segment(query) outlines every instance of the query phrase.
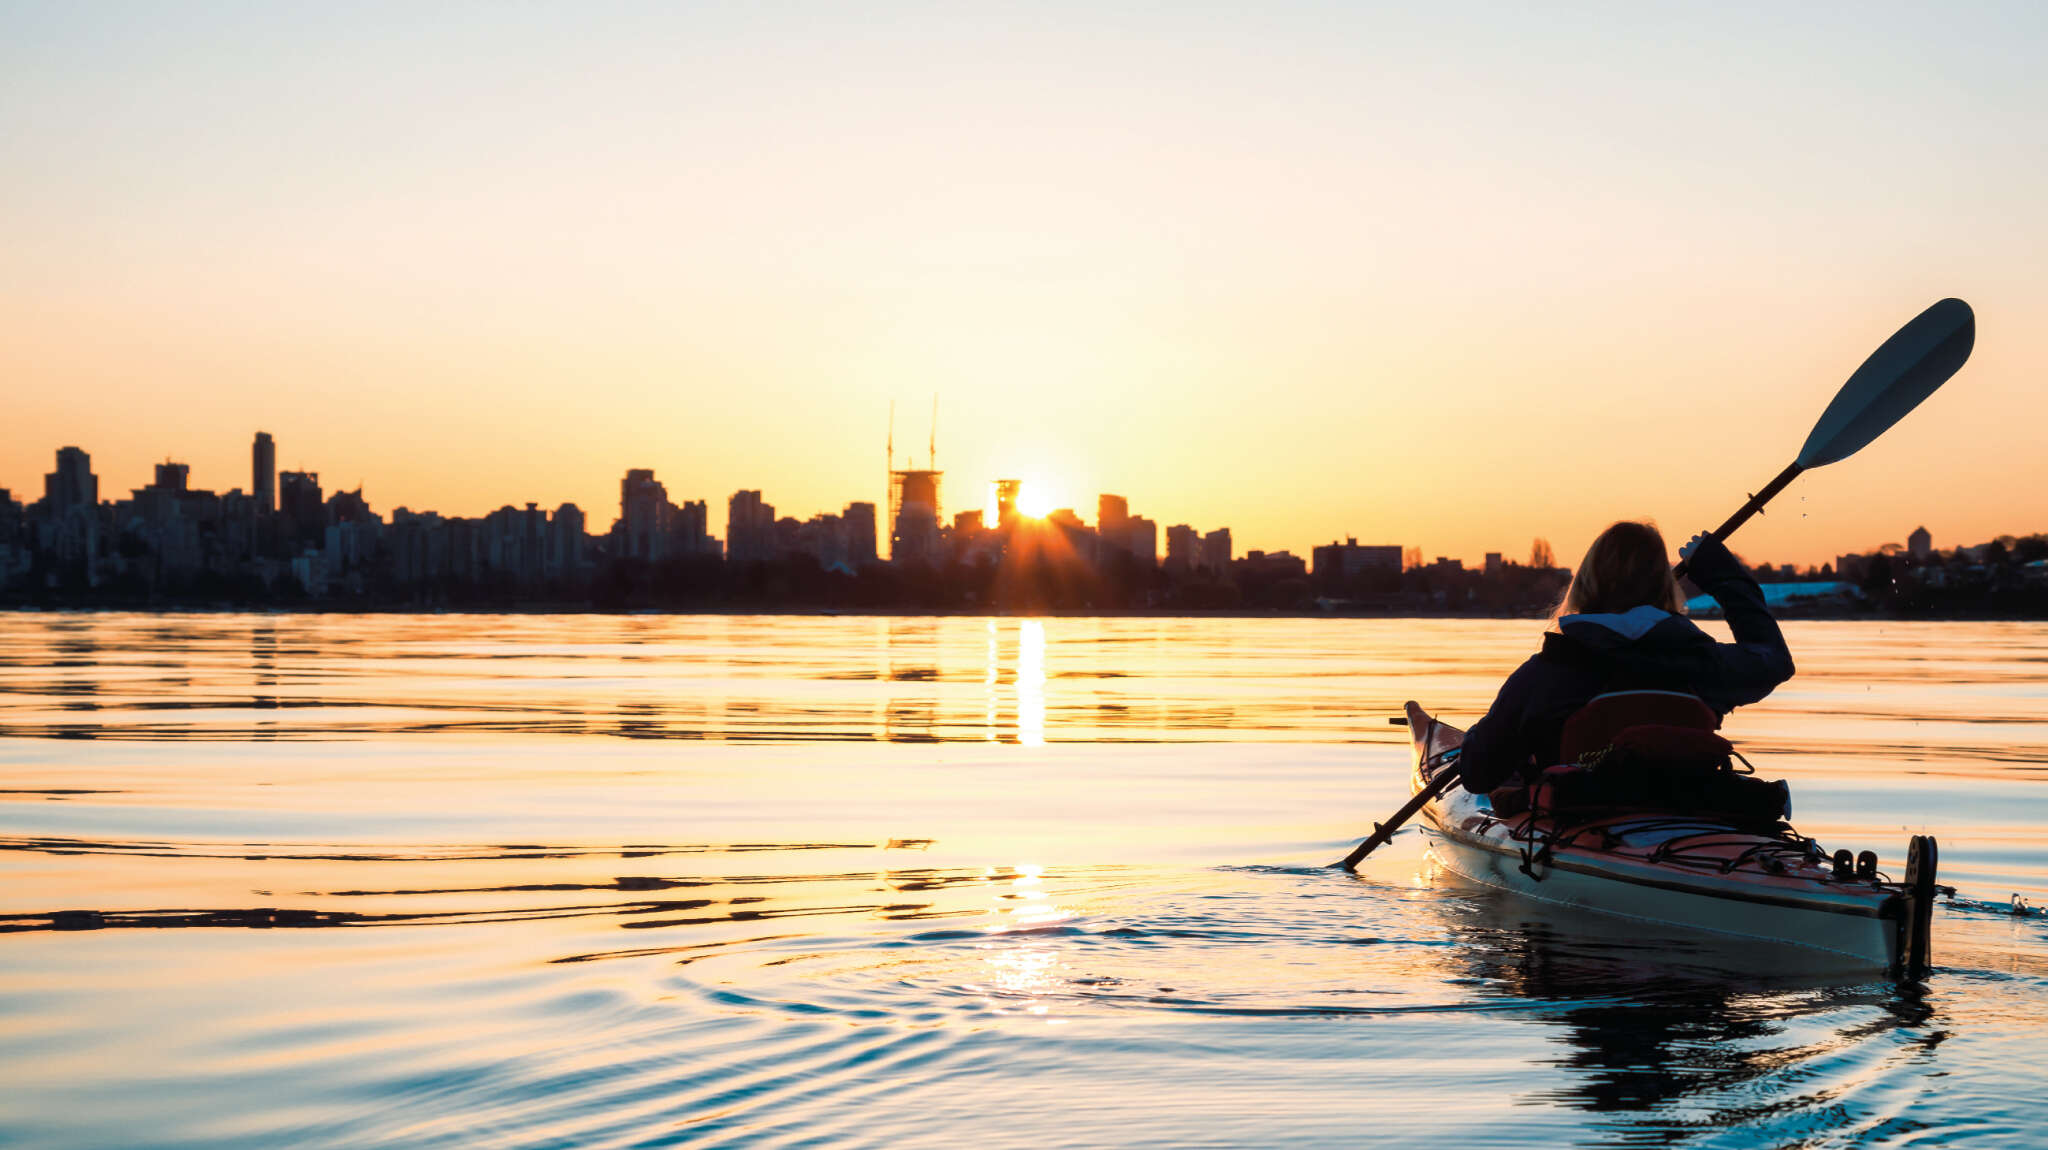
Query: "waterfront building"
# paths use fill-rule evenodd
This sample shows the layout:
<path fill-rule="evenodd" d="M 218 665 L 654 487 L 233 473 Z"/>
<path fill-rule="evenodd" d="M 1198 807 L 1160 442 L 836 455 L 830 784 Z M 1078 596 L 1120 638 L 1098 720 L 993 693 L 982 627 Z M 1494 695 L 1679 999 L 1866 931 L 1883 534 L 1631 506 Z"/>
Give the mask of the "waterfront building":
<path fill-rule="evenodd" d="M 1129 517 L 1128 502 L 1123 496 L 1111 494 L 1101 494 L 1098 498 L 1098 512 L 1096 529 L 1101 547 L 1105 550 L 1128 550 L 1127 531 Z"/>
<path fill-rule="evenodd" d="M 1347 538 L 1344 542 L 1315 547 L 1312 551 L 1312 571 L 1318 582 L 1330 586 L 1342 585 L 1363 574 L 1399 575 L 1403 568 L 1402 548 L 1397 545 L 1359 545 L 1355 538 Z"/>
<path fill-rule="evenodd" d="M 891 563 L 913 562 L 929 564 L 938 562 L 940 547 L 940 490 L 943 472 L 927 469 L 907 469 L 891 471 Z"/>
<path fill-rule="evenodd" d="M 1307 565 L 1299 558 L 1286 551 L 1270 552 L 1252 550 L 1247 552 L 1245 557 L 1233 563 L 1233 571 L 1268 580 L 1283 578 L 1305 578 L 1308 573 Z"/>
<path fill-rule="evenodd" d="M 717 555 L 719 551 L 718 541 L 708 534 L 708 505 L 706 500 L 687 501 L 675 509 L 670 521 L 670 548 L 676 555 L 691 556 Z"/>
<path fill-rule="evenodd" d="M 1200 534 L 1191 525 L 1177 524 L 1168 527 L 1166 531 L 1166 554 L 1165 565 L 1168 569 L 1183 572 L 1190 572 L 1199 565 Z"/>
<path fill-rule="evenodd" d="M 252 447 L 252 487 L 257 515 L 268 516 L 276 511 L 276 478 L 275 445 L 271 436 L 266 432 L 259 431 L 255 435 Z"/>
<path fill-rule="evenodd" d="M 1933 550 L 1931 533 L 1922 525 L 1916 528 L 1908 537 L 1907 549 L 1913 561 L 1917 564 L 1926 564 L 1932 560 Z"/>
<path fill-rule="evenodd" d="M 1207 533 L 1202 540 L 1201 565 L 1205 570 L 1219 574 L 1228 573 L 1233 557 L 1232 535 L 1229 528 L 1225 527 Z"/>
<path fill-rule="evenodd" d="M 740 490 L 730 496 L 726 543 L 727 560 L 734 562 L 764 561 L 776 558 L 781 551 L 777 539 L 775 507 L 763 501 L 759 490 Z"/>
<path fill-rule="evenodd" d="M 1022 481 L 1015 479 L 999 479 L 994 482 L 997 513 L 995 525 L 997 529 L 1009 528 L 1017 515 L 1016 504 Z"/>
<path fill-rule="evenodd" d="M 664 558 L 664 545 L 670 505 L 665 488 L 656 478 L 652 469 L 629 469 L 621 482 L 621 508 L 618 532 L 620 540 L 619 557 L 653 562 Z"/>
<path fill-rule="evenodd" d="M 59 448 L 56 454 L 56 469 L 45 476 L 45 501 L 52 515 L 62 515 L 84 509 L 96 509 L 98 502 L 97 477 L 92 473 L 89 454 L 74 446 Z"/>
<path fill-rule="evenodd" d="M 842 516 L 846 526 L 848 562 L 855 568 L 877 562 L 877 528 L 875 503 L 867 502 L 852 502 L 847 504 Z"/>
<path fill-rule="evenodd" d="M 850 559 L 848 523 L 842 516 L 820 513 L 799 525 L 791 518 L 780 522 L 795 524 L 792 551 L 813 557 L 823 568 L 851 573 L 853 569 Z"/>
<path fill-rule="evenodd" d="M 318 474 L 314 472 L 284 471 L 279 474 L 279 493 L 280 512 L 289 526 L 296 547 L 317 546 L 323 541 L 326 518 Z"/>
<path fill-rule="evenodd" d="M 1137 559 L 1141 566 L 1148 567 L 1156 566 L 1158 558 L 1158 527 L 1154 521 L 1142 516 L 1130 516 L 1125 522 L 1122 534 L 1122 544 L 1125 550 Z"/>

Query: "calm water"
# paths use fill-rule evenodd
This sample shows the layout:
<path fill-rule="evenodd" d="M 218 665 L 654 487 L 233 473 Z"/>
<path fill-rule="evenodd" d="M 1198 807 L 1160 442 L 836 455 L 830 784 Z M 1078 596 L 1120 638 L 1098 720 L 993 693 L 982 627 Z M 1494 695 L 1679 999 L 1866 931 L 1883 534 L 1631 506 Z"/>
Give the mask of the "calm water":
<path fill-rule="evenodd" d="M 1354 877 L 1320 868 L 1405 796 L 1406 734 L 1384 723 L 1406 697 L 1468 721 L 1536 640 L 1536 623 L 1450 621 L 0 615 L 0 1144 L 27 1147 L 870 1145 L 2019 1145 L 2048 1123 L 2048 920 L 2005 913 L 2012 896 L 2048 902 L 2048 625 L 1805 623 L 1789 626 L 1801 676 L 1729 728 L 1763 772 L 1792 779 L 1800 825 L 1829 846 L 1874 847 L 1896 871 L 1909 832 L 1936 832 L 1957 901 L 1936 913 L 1936 974 L 1922 991 L 1777 967 L 1740 948 L 1521 905 L 1437 874 L 1420 833 L 1405 833 Z"/>

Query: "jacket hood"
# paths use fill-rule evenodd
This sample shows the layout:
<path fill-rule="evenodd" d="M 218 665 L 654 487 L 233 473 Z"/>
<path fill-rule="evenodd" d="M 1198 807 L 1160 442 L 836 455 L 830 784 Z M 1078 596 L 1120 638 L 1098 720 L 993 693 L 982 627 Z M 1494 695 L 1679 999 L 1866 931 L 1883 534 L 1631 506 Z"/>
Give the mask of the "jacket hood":
<path fill-rule="evenodd" d="M 1583 614 L 1565 615 L 1558 620 L 1558 636 L 1578 648 L 1610 654 L 1650 656 L 1713 641 L 1689 619 L 1645 604 L 1622 613 Z"/>

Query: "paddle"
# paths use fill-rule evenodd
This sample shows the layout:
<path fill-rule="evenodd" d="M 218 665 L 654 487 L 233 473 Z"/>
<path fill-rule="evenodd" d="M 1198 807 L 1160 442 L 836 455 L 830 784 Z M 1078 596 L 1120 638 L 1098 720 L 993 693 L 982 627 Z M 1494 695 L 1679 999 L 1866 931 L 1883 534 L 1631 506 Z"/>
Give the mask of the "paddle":
<path fill-rule="evenodd" d="M 1457 782 L 1461 776 L 1460 765 L 1454 761 L 1441 765 L 1429 782 L 1384 823 L 1376 823 L 1372 833 L 1349 854 L 1335 865 L 1347 871 L 1355 871 L 1358 863 L 1372 851 L 1391 839 L 1398 830 L 1425 805 L 1439 796 Z M 1394 717 L 1389 720 L 1394 725 L 1408 725 L 1407 718 Z M 1425 737 L 1425 747 L 1429 740 Z"/>
<path fill-rule="evenodd" d="M 1803 471 L 1847 458 L 1883 434 L 1955 374 L 1970 355 L 1974 342 L 1974 315 L 1967 302 L 1951 297 L 1933 304 L 1890 337 L 1853 373 L 1822 414 L 1794 461 L 1711 534 L 1716 541 L 1723 541 Z M 1673 572 L 1683 578 L 1690 563 L 1681 559 Z"/>

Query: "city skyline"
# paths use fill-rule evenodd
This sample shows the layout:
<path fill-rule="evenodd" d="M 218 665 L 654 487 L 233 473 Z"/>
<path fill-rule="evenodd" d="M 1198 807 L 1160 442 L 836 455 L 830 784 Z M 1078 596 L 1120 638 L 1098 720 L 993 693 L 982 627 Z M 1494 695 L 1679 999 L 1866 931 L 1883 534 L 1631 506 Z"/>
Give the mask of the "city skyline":
<path fill-rule="evenodd" d="M 882 504 L 856 499 L 800 517 L 764 498 L 764 488 L 737 488 L 722 502 L 712 497 L 675 502 L 653 468 L 628 468 L 617 484 L 616 515 L 607 531 L 586 530 L 590 509 L 570 499 L 549 510 L 545 500 L 524 500 L 524 514 L 567 517 L 575 534 L 618 547 L 613 557 L 653 561 L 710 554 L 734 562 L 778 559 L 790 548 L 794 528 L 857 526 L 863 539 L 834 543 L 842 565 L 937 560 L 941 536 L 950 548 L 968 532 L 991 532 L 1017 519 L 1088 531 L 1161 567 L 1225 569 L 1241 554 L 1256 559 L 1267 554 L 1290 560 L 1329 557 L 1344 576 L 1368 570 L 1414 570 L 1431 554 L 1433 566 L 1465 566 L 1490 575 L 1519 560 L 1513 548 L 1488 550 L 1478 558 L 1447 556 L 1402 542 L 1360 543 L 1358 533 L 1348 531 L 1297 549 L 1237 547 L 1229 524 L 1202 529 L 1187 522 L 1168 524 L 1132 512 L 1128 497 L 1098 492 L 1093 522 L 1072 506 L 1050 507 L 1041 497 L 1033 509 L 1023 501 L 1023 480 L 989 480 L 986 503 L 964 507 L 931 506 L 923 501 L 940 499 L 936 470 L 891 470 L 891 479 L 910 477 L 912 495 L 895 492 Z M 151 502 L 171 492 L 245 504 L 259 518 L 275 515 L 280 522 L 306 524 L 298 544 L 314 552 L 336 544 L 323 530 L 339 518 L 395 525 L 404 520 L 483 522 L 521 509 L 521 502 L 504 502 L 482 514 L 466 515 L 365 496 L 366 485 L 324 487 L 317 470 L 276 466 L 276 437 L 259 430 L 252 434 L 248 489 L 237 486 L 221 490 L 193 485 L 191 464 L 168 457 L 153 464 L 151 482 L 130 489 L 130 498 L 112 497 L 91 451 L 72 444 L 53 449 L 53 466 L 34 491 L 0 487 L 19 512 L 38 506 L 58 515 L 66 505 L 106 508 L 125 505 L 159 517 Z M 1935 553 L 1934 534 L 1923 523 L 1898 540 L 1866 543 L 1815 563 L 1783 562 L 1769 556 L 1745 561 L 1790 577 L 1895 549 L 1923 560 Z M 1558 561 L 1550 539 L 1532 534 L 1527 566 L 1546 568 Z M 905 522 L 932 535 L 929 542 L 897 540 Z M 727 507 L 722 531 L 715 530 L 710 508 Z M 1569 553 L 1561 560 L 1567 572 L 1577 564 Z M 826 556 L 808 541 L 798 549 Z M 2014 538 L 2009 530 L 1988 538 Z"/>
<path fill-rule="evenodd" d="M 989 480 L 986 503 L 949 509 L 940 502 L 939 470 L 890 470 L 892 489 L 884 517 L 875 502 L 848 499 L 836 513 L 825 509 L 804 517 L 780 514 L 759 488 L 738 488 L 727 497 L 723 531 L 714 530 L 710 498 L 675 502 L 652 468 L 628 468 L 618 485 L 618 514 L 607 534 L 619 538 L 622 557 L 649 561 L 709 553 L 740 562 L 775 557 L 774 535 L 779 525 L 845 517 L 862 523 L 866 541 L 847 553 L 850 564 L 898 559 L 893 542 L 900 534 L 930 532 L 933 540 L 904 539 L 909 558 L 930 556 L 939 536 L 1007 527 L 1015 518 L 1081 527 L 1086 523 L 1074 509 L 1027 501 L 1024 480 Z M 128 499 L 108 498 L 93 453 L 75 444 L 54 448 L 54 468 L 42 476 L 41 495 L 0 486 L 0 493 L 21 509 L 39 506 L 59 516 L 68 508 L 136 507 L 155 513 L 149 502 L 165 494 L 190 495 L 244 505 L 255 515 L 313 524 L 334 519 L 333 500 L 347 500 L 341 520 L 386 518 L 373 510 L 361 480 L 353 489 L 336 485 L 329 495 L 316 469 L 277 467 L 276 437 L 257 430 L 251 440 L 248 489 L 194 486 L 191 464 L 168 457 L 154 464 L 151 482 L 131 488 Z M 1121 536 L 1128 529 L 1141 529 L 1151 561 L 1187 557 L 1171 533 L 1192 531 L 1187 523 L 1169 527 L 1165 554 L 1156 521 L 1130 513 L 1126 497 L 1105 493 L 1097 495 L 1098 528 Z M 1228 526 L 1191 534 L 1206 562 L 1227 564 L 1233 557 Z M 479 519 L 520 508 L 517 502 L 505 502 L 483 515 L 461 515 L 430 507 L 386 503 L 391 516 Z M 554 510 L 582 517 L 589 513 L 576 501 L 563 501 Z M 544 501 L 524 500 L 528 512 L 543 508 Z M 900 492 L 893 486 L 901 477 L 911 485 Z M 320 539 L 308 537 L 300 542 L 317 549 Z M 890 549 L 877 551 L 883 539 L 893 540 Z M 673 537 L 681 542 L 649 542 L 658 537 Z"/>
<path fill-rule="evenodd" d="M 1 12 L 0 372 L 9 382 L 0 485 L 33 490 L 51 444 L 88 446 L 114 489 L 141 487 L 167 449 L 206 477 L 238 472 L 248 425 L 277 435 L 282 464 L 375 483 L 391 502 L 479 516 L 508 495 L 599 507 L 623 466 L 653 468 L 678 492 L 767 486 L 790 507 L 884 498 L 877 464 L 889 402 L 939 396 L 941 464 L 955 476 L 1019 477 L 1084 510 L 1095 492 L 1145 490 L 1159 522 L 1227 521 L 1244 547 L 1296 550 L 1335 534 L 1408 539 L 1428 552 L 1476 558 L 1536 528 L 1570 556 L 1615 518 L 1652 517 L 1674 538 L 1715 524 L 1778 469 L 1830 394 L 1881 339 L 1936 297 L 1964 296 L 1979 310 L 1980 348 L 1959 380 L 1853 464 L 1808 476 L 1741 538 L 1756 553 L 1814 564 L 1916 521 L 1958 539 L 2048 520 L 2048 462 L 2038 450 L 2048 175 L 2027 109 L 2048 106 L 2048 77 L 2033 60 L 2048 14 L 2034 4 L 1957 4 L 1944 12 L 1728 6 L 1651 15 L 1487 5 L 1475 13 L 1277 3 L 1245 19 L 1052 5 L 1028 26 L 972 4 L 861 12 L 681 8 L 361 9 L 345 22 L 303 8 L 16 6 Z"/>

